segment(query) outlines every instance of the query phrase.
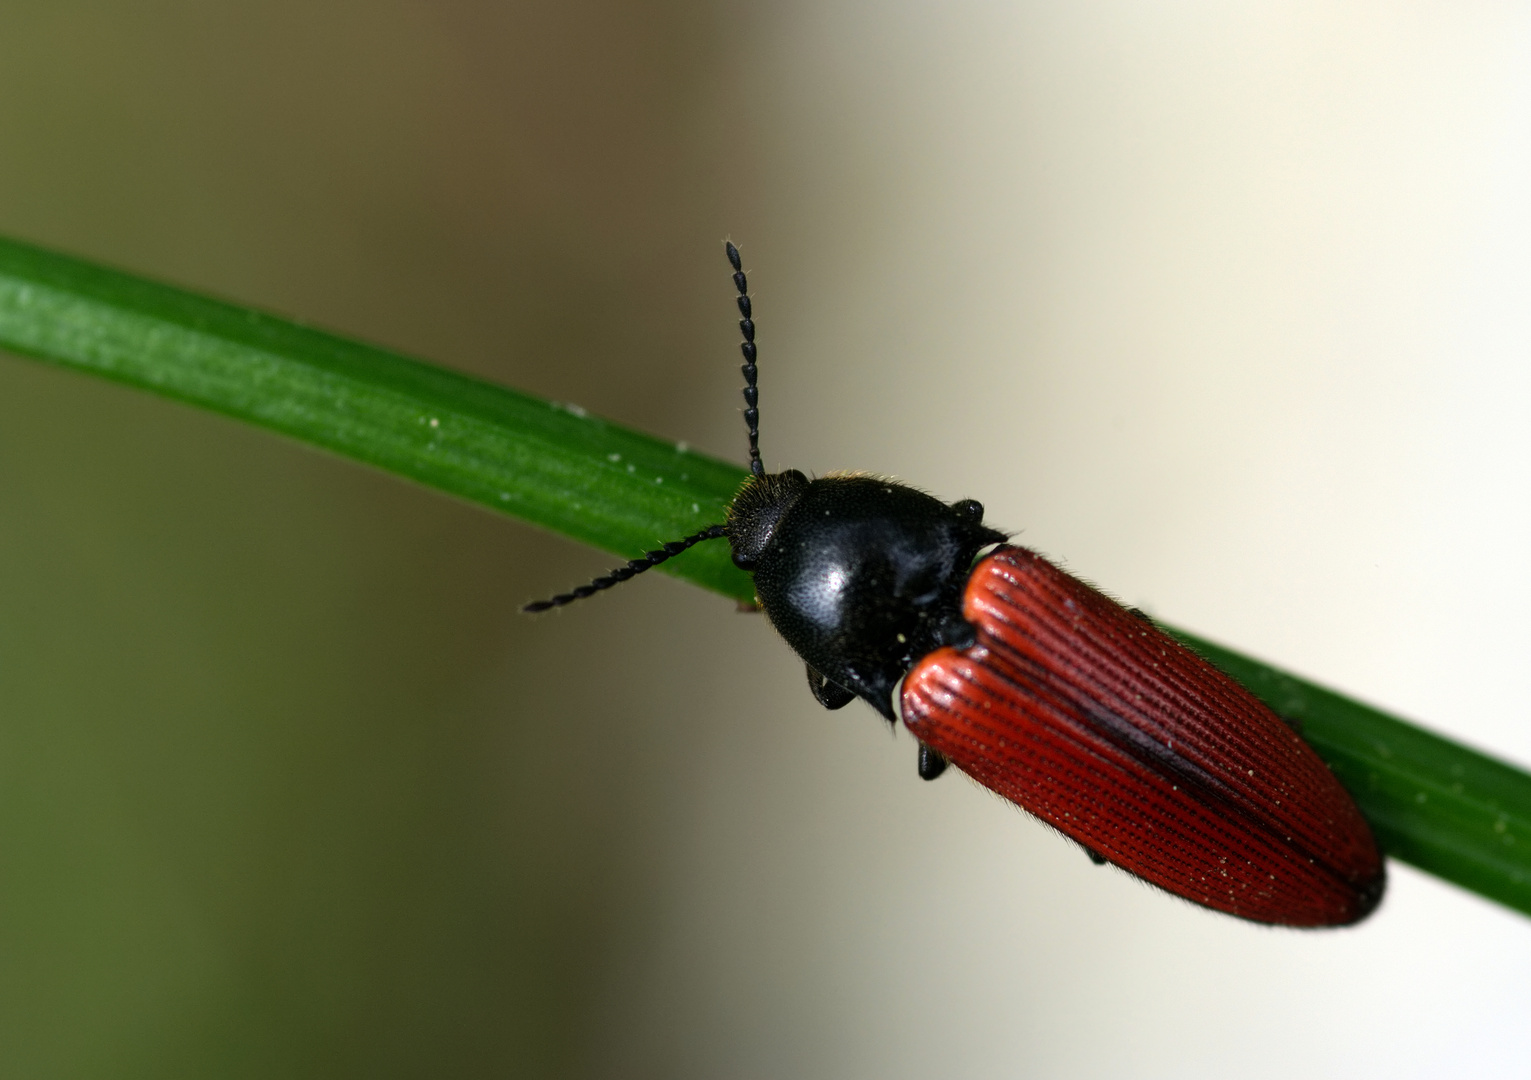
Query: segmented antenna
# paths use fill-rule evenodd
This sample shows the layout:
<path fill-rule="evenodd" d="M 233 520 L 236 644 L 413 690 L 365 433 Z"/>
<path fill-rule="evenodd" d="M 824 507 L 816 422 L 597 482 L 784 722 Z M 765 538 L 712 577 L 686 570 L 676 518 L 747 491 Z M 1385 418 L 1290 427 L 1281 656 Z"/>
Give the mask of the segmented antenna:
<path fill-rule="evenodd" d="M 742 336 L 741 351 L 745 361 L 741 369 L 746 381 L 743 393 L 746 406 L 744 413 L 748 434 L 750 466 L 753 476 L 764 476 L 765 472 L 758 446 L 758 425 L 759 421 L 755 333 L 747 281 L 737 247 L 727 240 L 724 247 L 733 272 L 733 280 L 738 292 L 737 304 L 741 319 L 739 325 Z M 587 598 L 659 565 L 702 541 L 726 537 L 724 525 L 712 525 L 696 534 L 666 544 L 587 584 L 545 600 L 527 604 L 521 610 L 526 613 L 539 613 Z"/>
<path fill-rule="evenodd" d="M 757 380 L 758 372 L 756 365 L 757 349 L 754 340 L 755 328 L 752 318 L 752 305 L 748 293 L 747 278 L 742 269 L 739 251 L 733 243 L 725 241 L 727 257 L 734 271 L 733 280 L 738 292 L 737 304 L 741 316 L 740 329 L 742 336 L 741 351 L 745 361 L 741 369 L 746 381 L 743 394 L 746 405 L 744 416 L 748 432 L 750 467 L 753 476 L 763 476 L 765 472 L 758 447 L 759 421 Z"/>
<path fill-rule="evenodd" d="M 724 525 L 713 525 L 684 539 L 667 543 L 660 548 L 646 553 L 642 558 L 629 561 L 626 565 L 573 590 L 546 600 L 527 604 L 521 610 L 525 613 L 539 613 L 583 599 L 625 581 L 654 567 L 687 550 L 696 544 L 706 540 L 725 537 Z"/>

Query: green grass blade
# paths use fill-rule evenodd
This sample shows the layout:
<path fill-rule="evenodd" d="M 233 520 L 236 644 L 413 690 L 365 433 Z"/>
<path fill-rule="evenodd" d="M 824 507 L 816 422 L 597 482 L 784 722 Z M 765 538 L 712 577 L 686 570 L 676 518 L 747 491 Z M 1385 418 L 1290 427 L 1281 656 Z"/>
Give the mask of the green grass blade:
<path fill-rule="evenodd" d="M 1525 913 L 1531 913 L 1531 775 L 1374 709 L 1206 641 L 1176 631 L 1178 637 L 1249 688 L 1280 715 L 1299 721 L 1303 735 L 1355 796 L 1386 853 Z"/>
<path fill-rule="evenodd" d="M 626 558 L 719 521 L 745 470 L 585 415 L 582 410 L 537 399 L 376 348 L 12 241 L 0 240 L 0 348 L 107 378 L 238 418 L 520 518 Z M 1389 854 L 1523 912 L 1531 913 L 1531 775 L 1208 642 L 1181 636 L 1286 716 L 1302 722 L 1305 735 L 1356 796 Z M 726 545 L 710 542 L 674 559 L 664 569 L 737 600 L 752 598 L 750 579 L 732 565 Z"/>
<path fill-rule="evenodd" d="M 718 521 L 745 474 L 743 469 L 551 403 L 313 329 L 11 241 L 0 240 L 0 347 L 233 416 L 526 520 L 628 558 Z M 726 543 L 706 543 L 671 561 L 665 570 L 743 601 L 754 596 L 749 578 L 732 565 Z"/>

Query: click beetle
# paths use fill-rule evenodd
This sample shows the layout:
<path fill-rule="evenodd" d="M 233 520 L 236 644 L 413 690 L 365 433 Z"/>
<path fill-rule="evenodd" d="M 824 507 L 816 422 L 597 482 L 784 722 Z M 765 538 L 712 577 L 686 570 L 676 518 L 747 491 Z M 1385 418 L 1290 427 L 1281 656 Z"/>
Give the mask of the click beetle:
<path fill-rule="evenodd" d="M 984 507 L 970 498 L 949 504 L 897 481 L 858 473 L 810 478 L 796 469 L 767 474 L 758 447 L 757 356 L 752 305 L 738 249 L 727 243 L 740 318 L 750 475 L 730 505 L 725 521 L 663 546 L 588 584 L 523 609 L 533 613 L 564 605 L 629 579 L 708 539 L 728 539 L 735 564 L 752 575 L 759 606 L 806 666 L 809 689 L 824 707 L 837 710 L 859 696 L 893 725 L 901 721 L 918 739 L 918 775 L 933 780 L 950 764 L 1078 843 L 1098 862 L 1108 862 L 1193 903 L 1257 922 L 1305 927 L 1346 925 L 1362 919 L 1379 904 L 1386 882 L 1382 856 L 1356 803 L 1297 732 L 1242 686 L 1158 627 L 984 523 Z"/>

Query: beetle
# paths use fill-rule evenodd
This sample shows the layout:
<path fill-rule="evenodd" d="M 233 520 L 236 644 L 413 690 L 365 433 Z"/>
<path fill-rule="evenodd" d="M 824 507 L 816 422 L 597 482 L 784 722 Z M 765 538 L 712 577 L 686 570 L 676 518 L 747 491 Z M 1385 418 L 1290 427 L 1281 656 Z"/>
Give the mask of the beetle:
<path fill-rule="evenodd" d="M 752 575 L 760 610 L 804 662 L 811 694 L 827 709 L 839 709 L 859 696 L 894 726 L 901 720 L 918 740 L 918 774 L 932 781 L 950 764 L 1081 845 L 1095 862 L 1113 864 L 1185 900 L 1256 922 L 1304 927 L 1347 926 L 1374 911 L 1385 889 L 1384 863 L 1370 828 L 1352 798 L 1298 732 L 1238 683 L 1154 624 L 984 523 L 984 506 L 971 498 L 948 504 L 898 481 L 858 473 L 809 478 L 797 469 L 768 474 L 759 453 L 758 370 L 752 304 L 737 247 L 725 245 L 738 296 L 750 473 L 720 523 L 663 546 L 592 582 L 522 609 L 535 613 L 566 605 L 643 573 L 707 539 L 727 539 L 735 564 Z"/>

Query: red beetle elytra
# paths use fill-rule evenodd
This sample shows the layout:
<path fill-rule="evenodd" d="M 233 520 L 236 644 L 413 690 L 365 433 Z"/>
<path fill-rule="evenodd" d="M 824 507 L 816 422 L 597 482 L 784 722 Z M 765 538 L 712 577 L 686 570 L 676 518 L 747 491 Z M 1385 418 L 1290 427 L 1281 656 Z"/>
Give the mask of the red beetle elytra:
<path fill-rule="evenodd" d="M 1096 862 L 1109 862 L 1190 901 L 1253 921 L 1307 927 L 1353 924 L 1378 906 L 1385 884 L 1383 861 L 1367 823 L 1346 791 L 1300 735 L 1243 687 L 1152 624 L 983 523 L 983 506 L 970 499 L 948 505 L 908 486 L 868 475 L 832 475 L 811 480 L 797 470 L 766 474 L 758 448 L 758 390 L 752 307 L 738 250 L 725 245 L 738 295 L 751 475 L 729 507 L 726 521 L 664 546 L 582 587 L 524 608 L 531 613 L 569 604 L 634 576 L 707 539 L 728 538 L 735 564 L 752 573 L 761 609 L 806 664 L 811 693 L 829 710 L 860 697 L 897 724 L 893 695 L 901 679 L 902 720 L 919 740 L 919 775 L 934 780 L 949 763 L 1082 845 Z"/>

